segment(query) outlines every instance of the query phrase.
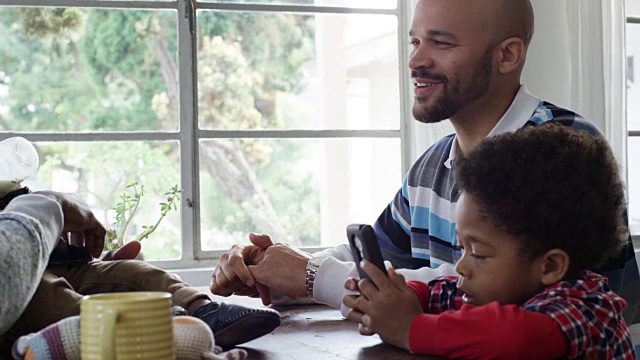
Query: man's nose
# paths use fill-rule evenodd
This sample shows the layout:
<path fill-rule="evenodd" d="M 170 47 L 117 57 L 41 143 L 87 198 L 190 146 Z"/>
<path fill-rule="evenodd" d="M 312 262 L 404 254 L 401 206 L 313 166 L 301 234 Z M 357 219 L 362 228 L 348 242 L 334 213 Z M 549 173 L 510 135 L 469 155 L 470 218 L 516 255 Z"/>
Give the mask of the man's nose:
<path fill-rule="evenodd" d="M 434 67 L 434 62 L 430 52 L 427 47 L 428 46 L 420 45 L 413 50 L 409 58 L 408 65 L 409 69 L 417 69 L 421 67 L 428 69 Z"/>

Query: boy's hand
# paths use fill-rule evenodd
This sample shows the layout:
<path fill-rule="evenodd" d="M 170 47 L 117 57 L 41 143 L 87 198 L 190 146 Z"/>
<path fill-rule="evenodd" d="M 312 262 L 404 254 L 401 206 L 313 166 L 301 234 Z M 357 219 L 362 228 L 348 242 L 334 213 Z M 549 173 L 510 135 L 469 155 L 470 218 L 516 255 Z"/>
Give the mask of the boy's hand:
<path fill-rule="evenodd" d="M 359 294 L 348 294 L 343 297 L 343 304 L 351 309 L 346 314 L 347 319 L 359 324 L 359 333 L 367 336 L 375 334 L 371 329 L 363 325 L 362 318 L 364 313 L 358 309 L 356 303 L 357 299 L 362 296 Z M 345 289 L 356 292 L 359 292 L 358 283 L 359 279 L 350 277 L 346 280 L 344 285 Z"/>
<path fill-rule="evenodd" d="M 362 268 L 371 278 L 373 283 L 363 278 L 354 287 L 354 279 L 348 279 L 345 284 L 345 288 L 349 290 L 359 290 L 362 296 L 348 295 L 343 298 L 343 303 L 347 306 L 352 308 L 347 315 L 350 320 L 360 322 L 360 333 L 367 335 L 378 333 L 382 340 L 393 345 L 410 350 L 409 341 L 410 325 L 415 316 L 422 313 L 422 308 L 416 295 L 406 285 L 405 279 L 392 268 L 388 269 L 389 277 L 368 261 L 363 261 Z"/>

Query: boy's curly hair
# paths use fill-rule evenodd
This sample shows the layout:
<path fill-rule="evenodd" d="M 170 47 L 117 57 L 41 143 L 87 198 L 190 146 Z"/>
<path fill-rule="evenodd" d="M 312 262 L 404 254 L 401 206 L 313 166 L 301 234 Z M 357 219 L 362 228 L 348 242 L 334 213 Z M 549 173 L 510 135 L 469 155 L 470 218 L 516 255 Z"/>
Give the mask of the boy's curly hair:
<path fill-rule="evenodd" d="M 595 268 L 621 249 L 627 229 L 624 223 L 624 192 L 616 161 L 606 141 L 601 137 L 597 137 L 551 122 L 537 126 L 526 126 L 513 133 L 504 134 L 486 139 L 466 156 L 462 156 L 456 160 L 456 179 L 460 190 L 473 197 L 485 214 L 501 229 L 520 240 L 522 255 L 531 259 L 537 257 L 554 248 L 563 249 L 570 257 L 569 276 L 582 270 Z"/>

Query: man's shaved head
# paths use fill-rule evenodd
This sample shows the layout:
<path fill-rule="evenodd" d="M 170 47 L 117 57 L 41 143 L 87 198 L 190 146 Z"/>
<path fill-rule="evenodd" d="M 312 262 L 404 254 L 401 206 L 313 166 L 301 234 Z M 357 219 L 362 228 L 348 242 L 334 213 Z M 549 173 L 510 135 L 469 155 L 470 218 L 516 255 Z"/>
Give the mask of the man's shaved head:
<path fill-rule="evenodd" d="M 529 47 L 534 31 L 534 15 L 532 6 L 530 0 L 484 0 L 487 4 L 490 11 L 490 20 L 493 24 L 497 25 L 495 34 L 497 42 L 514 37 L 521 38 L 525 45 Z"/>
<path fill-rule="evenodd" d="M 534 33 L 534 14 L 530 0 L 420 0 L 416 8 L 416 12 L 433 12 L 444 11 L 443 16 L 453 16 L 478 36 L 487 35 L 490 45 L 495 45 L 509 38 L 520 38 L 528 48 Z M 479 37 L 477 41 L 483 41 Z"/>

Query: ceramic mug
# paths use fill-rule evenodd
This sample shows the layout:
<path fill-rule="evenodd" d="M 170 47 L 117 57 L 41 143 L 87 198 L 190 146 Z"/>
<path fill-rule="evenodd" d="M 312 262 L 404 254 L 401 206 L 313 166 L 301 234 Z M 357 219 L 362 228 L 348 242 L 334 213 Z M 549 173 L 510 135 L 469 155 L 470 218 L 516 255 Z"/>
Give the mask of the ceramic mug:
<path fill-rule="evenodd" d="M 81 356 L 83 360 L 100 360 L 153 359 L 161 360 L 174 358 L 171 310 L 171 294 L 164 292 L 142 292 L 133 292 L 111 293 L 89 295 L 84 297 L 81 303 Z"/>

